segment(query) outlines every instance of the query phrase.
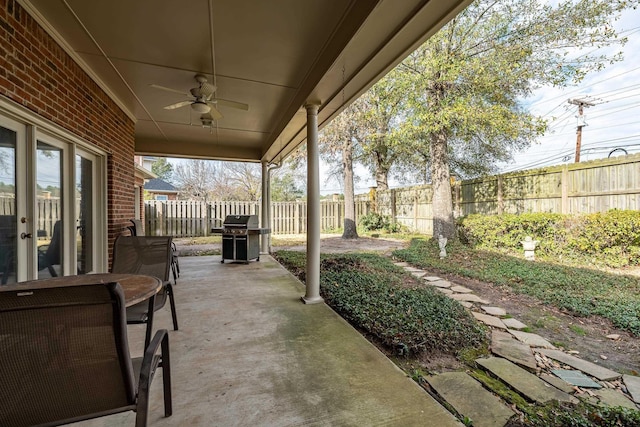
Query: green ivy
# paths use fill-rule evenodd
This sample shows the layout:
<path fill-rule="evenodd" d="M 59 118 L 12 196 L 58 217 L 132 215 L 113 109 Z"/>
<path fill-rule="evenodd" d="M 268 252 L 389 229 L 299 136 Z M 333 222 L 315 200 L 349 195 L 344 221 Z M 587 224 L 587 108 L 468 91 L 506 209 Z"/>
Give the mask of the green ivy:
<path fill-rule="evenodd" d="M 426 288 L 417 285 L 408 288 L 406 282 L 414 282 L 413 278 L 386 258 L 373 254 L 323 254 L 321 260 L 320 290 L 325 302 L 354 326 L 373 337 L 387 348 L 401 355 L 417 354 L 436 349 L 453 355 L 468 349 L 486 346 L 486 330 L 458 302 L 447 297 L 430 287 Z M 275 254 L 278 261 L 304 281 L 305 254 L 299 252 L 280 251 Z"/>

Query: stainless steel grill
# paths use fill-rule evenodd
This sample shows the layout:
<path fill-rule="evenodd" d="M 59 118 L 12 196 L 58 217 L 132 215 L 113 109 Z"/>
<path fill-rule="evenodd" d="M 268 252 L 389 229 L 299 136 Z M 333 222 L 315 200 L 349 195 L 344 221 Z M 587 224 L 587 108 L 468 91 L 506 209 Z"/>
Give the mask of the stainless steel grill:
<path fill-rule="evenodd" d="M 225 219 L 222 227 L 216 228 L 212 228 L 211 232 L 215 234 L 222 234 L 222 264 L 225 260 L 242 261 L 247 263 L 251 260 L 259 261 L 260 250 L 259 235 L 267 234 L 271 231 L 267 228 L 262 228 L 258 227 L 258 217 L 255 215 L 229 215 Z"/>

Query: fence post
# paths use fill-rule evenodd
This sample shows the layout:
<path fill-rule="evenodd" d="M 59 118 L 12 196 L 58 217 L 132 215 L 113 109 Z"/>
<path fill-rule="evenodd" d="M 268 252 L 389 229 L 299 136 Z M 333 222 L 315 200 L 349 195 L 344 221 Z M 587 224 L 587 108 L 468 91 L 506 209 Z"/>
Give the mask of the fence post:
<path fill-rule="evenodd" d="M 568 166 L 564 165 L 562 169 L 561 178 L 561 214 L 569 214 L 569 197 L 568 193 L 569 187 L 569 175 Z"/>
<path fill-rule="evenodd" d="M 396 199 L 396 190 L 391 188 L 390 193 L 390 202 L 391 220 L 394 225 L 397 221 Z"/>
<path fill-rule="evenodd" d="M 203 222 L 204 222 L 203 226 L 204 230 L 203 229 L 203 234 L 206 238 L 209 234 L 210 226 L 210 206 L 209 202 L 205 202 L 204 205 L 204 218 Z"/>
<path fill-rule="evenodd" d="M 413 225 L 414 223 L 413 229 L 416 230 L 418 229 L 418 195 L 418 191 L 414 190 L 413 193 L 414 200 L 413 215 Z"/>

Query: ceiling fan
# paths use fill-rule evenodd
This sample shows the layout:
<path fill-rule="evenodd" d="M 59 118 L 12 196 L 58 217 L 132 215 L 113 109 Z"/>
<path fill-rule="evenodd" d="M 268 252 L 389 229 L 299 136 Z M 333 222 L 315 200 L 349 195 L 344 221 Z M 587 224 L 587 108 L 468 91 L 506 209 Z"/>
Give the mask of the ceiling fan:
<path fill-rule="evenodd" d="M 154 84 L 149 85 L 154 88 L 187 96 L 190 99 L 182 101 L 163 107 L 165 109 L 170 110 L 179 108 L 190 105 L 193 110 L 200 114 L 205 114 L 209 113 L 214 120 L 221 119 L 223 116 L 217 108 L 219 106 L 223 106 L 248 111 L 249 107 L 247 104 L 214 97 L 217 87 L 209 82 L 205 76 L 201 74 L 196 74 L 195 79 L 199 86 L 190 89 L 189 92 L 187 92 Z"/>

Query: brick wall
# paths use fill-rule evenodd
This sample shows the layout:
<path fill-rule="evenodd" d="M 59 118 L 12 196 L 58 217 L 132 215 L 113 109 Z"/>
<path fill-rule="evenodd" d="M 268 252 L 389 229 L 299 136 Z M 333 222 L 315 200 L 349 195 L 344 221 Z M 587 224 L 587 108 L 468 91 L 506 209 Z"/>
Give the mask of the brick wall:
<path fill-rule="evenodd" d="M 134 123 L 39 25 L 15 0 L 0 0 L 0 94 L 11 99 L 92 144 L 108 152 L 108 224 L 109 254 L 111 254 L 113 241 L 117 235 L 124 231 L 130 217 L 134 217 Z"/>

